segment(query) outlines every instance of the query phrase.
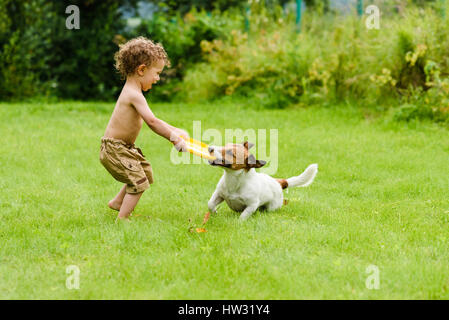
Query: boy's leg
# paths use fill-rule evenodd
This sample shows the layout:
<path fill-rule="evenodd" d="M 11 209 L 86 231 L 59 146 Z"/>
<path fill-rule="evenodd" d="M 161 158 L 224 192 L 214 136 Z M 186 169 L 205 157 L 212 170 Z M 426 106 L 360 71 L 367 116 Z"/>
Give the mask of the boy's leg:
<path fill-rule="evenodd" d="M 143 193 L 143 190 L 142 192 L 134 194 L 126 193 L 123 199 L 123 201 L 117 218 L 122 219 L 127 219 L 137 204 L 140 198 Z"/>
<path fill-rule="evenodd" d="M 109 201 L 108 206 L 112 209 L 118 211 L 120 210 L 122 203 L 126 193 L 126 184 L 125 184 L 118 193 L 113 199 Z"/>

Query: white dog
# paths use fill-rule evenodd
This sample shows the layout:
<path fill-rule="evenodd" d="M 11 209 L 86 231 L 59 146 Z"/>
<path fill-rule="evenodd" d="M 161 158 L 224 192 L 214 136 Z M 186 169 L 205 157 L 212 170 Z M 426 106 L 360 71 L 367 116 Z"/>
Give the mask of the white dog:
<path fill-rule="evenodd" d="M 283 188 L 300 186 L 303 187 L 310 185 L 313 181 L 318 171 L 318 164 L 311 164 L 301 175 L 285 179 L 275 179 L 266 174 L 256 172 L 254 168 L 259 168 L 267 163 L 262 160 L 257 160 L 247 151 L 254 145 L 246 141 L 242 144 L 228 144 L 224 147 L 209 146 L 209 151 L 216 159 L 208 162 L 212 165 L 224 167 L 224 173 L 217 185 L 216 189 L 208 203 L 208 207 L 210 211 L 215 213 L 218 204 L 225 201 L 232 210 L 241 212 L 240 219 L 245 220 L 251 216 L 258 208 L 265 209 L 269 211 L 280 208 L 283 204 Z"/>

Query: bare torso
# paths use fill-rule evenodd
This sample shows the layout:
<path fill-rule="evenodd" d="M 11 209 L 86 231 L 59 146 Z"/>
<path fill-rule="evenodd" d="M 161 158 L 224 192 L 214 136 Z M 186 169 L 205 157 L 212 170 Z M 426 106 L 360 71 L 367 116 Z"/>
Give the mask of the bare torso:
<path fill-rule="evenodd" d="M 118 99 L 103 137 L 119 139 L 127 143 L 133 144 L 137 138 L 143 123 L 143 119 L 131 103 L 130 98 L 129 89 L 125 86 Z"/>

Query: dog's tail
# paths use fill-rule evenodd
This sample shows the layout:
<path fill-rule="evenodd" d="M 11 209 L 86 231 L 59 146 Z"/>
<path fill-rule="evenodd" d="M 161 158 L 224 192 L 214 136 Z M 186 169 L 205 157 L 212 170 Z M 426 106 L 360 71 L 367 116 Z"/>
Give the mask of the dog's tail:
<path fill-rule="evenodd" d="M 291 177 L 287 179 L 277 179 L 281 186 L 283 190 L 284 189 L 288 187 L 305 187 L 309 185 L 313 182 L 316 175 L 318 171 L 318 165 L 316 164 L 312 164 L 307 167 L 307 168 L 303 173 L 298 176 Z"/>

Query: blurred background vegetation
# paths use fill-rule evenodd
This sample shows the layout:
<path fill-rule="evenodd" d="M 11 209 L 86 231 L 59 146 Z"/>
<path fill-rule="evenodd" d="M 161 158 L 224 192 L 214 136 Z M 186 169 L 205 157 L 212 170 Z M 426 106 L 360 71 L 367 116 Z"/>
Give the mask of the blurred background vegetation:
<path fill-rule="evenodd" d="M 151 100 L 201 102 L 230 96 L 238 98 L 255 99 L 262 107 L 283 108 L 293 105 L 331 105 L 338 102 L 346 102 L 380 111 L 393 109 L 395 118 L 401 120 L 420 118 L 449 124 L 449 29 L 445 0 L 364 0 L 363 5 L 377 4 L 381 11 L 380 30 L 367 29 L 365 25 L 366 15 L 357 15 L 357 0 L 302 0 L 302 17 L 299 30 L 296 21 L 296 1 L 278 0 L 217 0 L 146 1 L 128 0 L 72 0 L 68 1 L 24 0 L 0 0 L 0 100 L 47 99 L 110 100 L 117 98 L 123 83 L 114 67 L 113 55 L 120 43 L 137 36 L 145 36 L 163 44 L 172 62 L 172 67 L 165 70 L 161 81 L 152 91 Z M 66 6 L 76 4 L 81 12 L 80 30 L 66 29 Z"/>

